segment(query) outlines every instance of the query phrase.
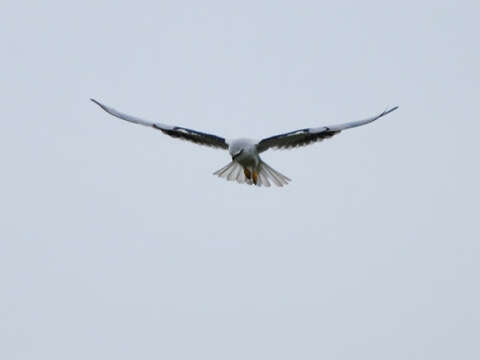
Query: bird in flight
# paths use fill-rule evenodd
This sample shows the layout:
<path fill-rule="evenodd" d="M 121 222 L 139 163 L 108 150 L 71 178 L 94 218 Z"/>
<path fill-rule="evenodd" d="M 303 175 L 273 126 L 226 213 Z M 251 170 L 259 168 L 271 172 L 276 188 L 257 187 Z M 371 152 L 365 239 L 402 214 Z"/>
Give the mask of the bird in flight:
<path fill-rule="evenodd" d="M 90 99 L 108 113 L 123 120 L 157 129 L 169 136 L 202 145 L 228 150 L 232 159 L 230 163 L 218 170 L 213 174 L 230 181 L 252 185 L 269 187 L 272 183 L 280 187 L 288 184 L 289 178 L 272 168 L 261 159 L 259 154 L 269 149 L 288 149 L 308 145 L 331 137 L 347 129 L 364 125 L 372 122 L 396 110 L 398 106 L 388 109 L 377 115 L 366 119 L 330 126 L 323 126 L 315 128 L 305 128 L 265 138 L 259 141 L 251 139 L 243 138 L 228 140 L 222 137 L 177 126 L 173 126 L 140 118 L 122 113 L 95 100 Z"/>

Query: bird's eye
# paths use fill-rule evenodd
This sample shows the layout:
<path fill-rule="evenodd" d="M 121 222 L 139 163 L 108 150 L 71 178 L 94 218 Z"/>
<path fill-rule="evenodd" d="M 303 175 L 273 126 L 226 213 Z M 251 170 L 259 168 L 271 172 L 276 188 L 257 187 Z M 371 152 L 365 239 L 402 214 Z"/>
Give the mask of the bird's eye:
<path fill-rule="evenodd" d="M 232 155 L 232 159 L 234 159 L 240 155 L 243 151 L 243 149 L 241 149 L 241 150 L 237 152 Z"/>

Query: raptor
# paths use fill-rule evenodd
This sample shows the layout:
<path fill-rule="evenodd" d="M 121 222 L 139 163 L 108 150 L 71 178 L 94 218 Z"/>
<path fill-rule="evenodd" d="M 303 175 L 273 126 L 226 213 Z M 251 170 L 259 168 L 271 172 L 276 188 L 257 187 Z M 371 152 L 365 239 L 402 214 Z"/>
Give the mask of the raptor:
<path fill-rule="evenodd" d="M 368 124 L 396 110 L 398 106 L 386 110 L 372 117 L 366 119 L 329 126 L 322 126 L 314 128 L 306 128 L 268 137 L 258 141 L 253 139 L 243 138 L 228 140 L 219 136 L 182 127 L 168 125 L 158 122 L 143 119 L 120 112 L 95 100 L 90 99 L 108 113 L 118 118 L 134 123 L 154 128 L 172 137 L 193 142 L 197 144 L 228 150 L 231 157 L 231 162 L 213 174 L 230 181 L 259 186 L 270 186 L 272 183 L 280 187 L 288 184 L 291 180 L 286 176 L 275 170 L 263 161 L 259 155 L 263 152 L 272 148 L 281 149 L 289 149 L 307 145 L 327 139 L 338 134 L 344 130 Z"/>

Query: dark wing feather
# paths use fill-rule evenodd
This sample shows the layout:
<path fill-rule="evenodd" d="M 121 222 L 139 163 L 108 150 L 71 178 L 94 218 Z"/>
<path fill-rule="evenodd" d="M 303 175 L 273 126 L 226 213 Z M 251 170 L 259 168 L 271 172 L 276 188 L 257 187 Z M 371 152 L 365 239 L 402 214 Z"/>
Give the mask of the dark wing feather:
<path fill-rule="evenodd" d="M 311 129 L 307 128 L 273 136 L 268 138 L 263 139 L 258 143 L 257 148 L 259 152 L 263 152 L 270 148 L 279 149 L 289 149 L 302 146 L 305 146 L 318 141 L 331 137 L 340 132 L 341 131 L 331 131 L 326 127 L 322 131 L 314 133 L 311 132 Z"/>
<path fill-rule="evenodd" d="M 214 135 L 176 126 L 172 126 L 164 124 L 158 122 L 154 122 L 136 117 L 122 113 L 95 100 L 90 99 L 108 113 L 123 120 L 138 124 L 155 128 L 172 137 L 192 142 L 198 144 L 213 147 L 224 149 L 228 149 L 228 145 L 224 138 Z"/>
<path fill-rule="evenodd" d="M 162 131 L 163 133 L 175 138 L 192 142 L 201 145 L 225 149 L 229 149 L 225 139 L 221 137 L 211 134 L 201 132 L 194 130 L 176 126 L 171 129 L 164 129 L 157 125 L 153 125 L 153 127 Z"/>
<path fill-rule="evenodd" d="M 337 125 L 320 127 L 318 128 L 306 128 L 262 139 L 257 145 L 258 152 L 262 152 L 271 148 L 278 149 L 288 149 L 308 145 L 331 137 L 339 133 L 343 130 L 364 125 L 374 121 L 384 116 L 397 109 L 399 107 L 394 107 L 379 114 L 373 117 L 362 120 Z"/>

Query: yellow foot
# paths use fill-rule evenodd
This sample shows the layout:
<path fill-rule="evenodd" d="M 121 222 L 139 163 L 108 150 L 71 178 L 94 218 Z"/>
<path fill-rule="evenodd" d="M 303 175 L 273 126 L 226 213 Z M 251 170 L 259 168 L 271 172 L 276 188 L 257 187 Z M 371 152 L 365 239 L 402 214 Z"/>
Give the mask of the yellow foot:
<path fill-rule="evenodd" d="M 256 186 L 257 185 L 258 179 L 258 173 L 255 171 L 253 171 L 253 182 Z"/>
<path fill-rule="evenodd" d="M 244 173 L 246 178 L 250 180 L 251 178 L 251 173 L 249 169 L 245 168 L 244 169 Z"/>

